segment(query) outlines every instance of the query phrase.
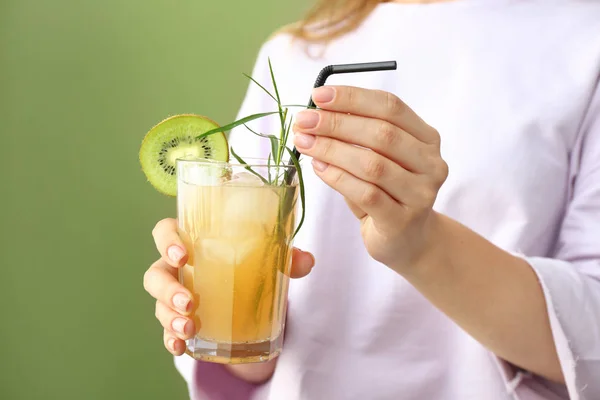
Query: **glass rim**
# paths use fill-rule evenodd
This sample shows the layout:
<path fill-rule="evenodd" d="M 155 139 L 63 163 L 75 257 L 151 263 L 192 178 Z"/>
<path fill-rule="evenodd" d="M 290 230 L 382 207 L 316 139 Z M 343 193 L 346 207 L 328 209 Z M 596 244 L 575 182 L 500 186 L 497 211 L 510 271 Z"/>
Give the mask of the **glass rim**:
<path fill-rule="evenodd" d="M 238 161 L 232 162 L 232 160 L 226 161 L 222 161 L 199 157 L 193 156 L 186 156 L 175 159 L 177 164 L 182 163 L 196 164 L 203 165 L 224 166 L 239 167 L 244 168 L 248 167 L 257 168 L 271 168 L 294 169 L 297 167 L 293 164 L 277 165 L 273 163 L 269 163 L 269 159 L 256 157 L 245 157 L 244 160 L 248 163 L 242 163 Z"/>

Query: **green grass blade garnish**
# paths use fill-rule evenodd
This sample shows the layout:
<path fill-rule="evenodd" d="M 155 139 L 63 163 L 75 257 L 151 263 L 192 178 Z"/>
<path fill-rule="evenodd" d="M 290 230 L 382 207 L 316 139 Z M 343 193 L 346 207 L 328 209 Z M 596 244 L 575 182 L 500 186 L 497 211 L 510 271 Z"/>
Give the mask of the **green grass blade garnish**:
<path fill-rule="evenodd" d="M 271 154 L 273 154 L 273 158 L 276 165 L 279 165 L 279 161 L 276 161 L 275 158 L 275 154 L 277 154 L 277 152 L 280 146 L 280 143 L 278 139 L 273 135 L 272 134 L 270 138 L 271 150 Z"/>
<path fill-rule="evenodd" d="M 269 69 L 273 86 L 275 91 L 276 99 L 278 105 L 278 109 L 280 118 L 282 132 L 282 134 L 285 129 L 285 117 L 282 109 L 281 102 L 281 101 L 275 78 L 274 73 L 270 59 L 269 57 L 268 59 Z M 284 152 L 280 151 L 280 155 Z M 278 162 L 282 161 L 279 158 Z"/>
<path fill-rule="evenodd" d="M 196 139 L 200 139 L 207 136 L 217 133 L 224 132 L 228 131 L 238 126 L 246 124 L 248 122 L 274 114 L 278 114 L 278 110 L 273 112 L 269 112 L 254 114 L 240 119 L 224 126 L 210 130 L 196 137 Z"/>
<path fill-rule="evenodd" d="M 298 159 L 290 148 L 286 146 L 286 148 L 290 156 L 290 158 L 296 169 L 296 172 L 298 175 L 300 194 L 301 206 L 302 207 L 301 216 L 299 223 L 292 237 L 293 239 L 299 231 L 302 226 L 304 222 L 306 209 L 305 208 L 305 193 L 304 182 L 301 168 Z"/>
<path fill-rule="evenodd" d="M 273 180 L 272 182 L 271 164 L 271 156 L 270 153 L 267 159 L 267 165 L 268 179 L 270 184 L 272 184 Z"/>
<path fill-rule="evenodd" d="M 286 145 L 288 140 L 290 131 L 292 124 L 292 117 L 290 117 L 290 121 L 287 126 L 287 128 L 283 136 L 282 141 L 283 144 Z M 286 118 L 287 116 L 287 108 L 286 110 Z"/>
<path fill-rule="evenodd" d="M 285 186 L 290 183 L 293 171 L 288 168 L 284 161 L 284 156 L 286 149 L 290 156 L 290 161 L 296 169 L 298 176 L 299 195 L 302 209 L 301 217 L 292 237 L 293 239 L 302 227 L 305 220 L 305 192 L 304 181 L 299 161 L 290 148 L 286 146 L 290 133 L 293 121 L 293 117 L 288 112 L 290 108 L 317 108 L 300 105 L 282 105 L 273 67 L 270 58 L 268 63 L 274 94 L 248 74 L 243 75 L 255 84 L 277 103 L 277 111 L 253 114 L 223 126 L 207 131 L 196 137 L 198 139 L 217 133 L 229 131 L 243 124 L 251 132 L 260 137 L 269 139 L 271 151 L 267 159 L 267 179 L 259 174 L 230 147 L 230 153 L 246 170 L 260 179 L 265 185 L 276 186 Z M 268 116 L 278 114 L 280 123 L 279 135 L 267 134 L 256 132 L 247 125 L 248 122 Z M 280 206 L 280 212 L 291 211 L 295 208 L 297 198 L 295 194 L 290 199 L 285 195 Z"/>
<path fill-rule="evenodd" d="M 265 138 L 273 138 L 276 140 L 280 140 L 275 135 L 271 135 L 260 133 L 255 131 L 247 125 L 245 123 L 244 125 L 249 131 L 258 136 Z"/>
<path fill-rule="evenodd" d="M 287 119 L 288 110 L 286 107 L 280 115 L 282 122 L 280 134 L 280 141 L 277 154 L 277 161 L 279 165 L 283 158 L 285 152 L 286 140 L 286 134 L 289 130 L 289 127 L 286 127 L 286 123 Z"/>
<path fill-rule="evenodd" d="M 274 73 L 270 59 L 269 57 L 268 62 L 271 78 L 273 85 L 276 97 L 276 100 L 279 105 L 281 105 L 281 102 L 277 86 L 275 78 Z"/>
<path fill-rule="evenodd" d="M 244 165 L 244 168 L 251 173 L 259 178 L 264 184 L 269 185 L 269 182 L 263 177 L 251 168 L 241 157 L 237 155 L 233 149 L 234 148 L 230 148 L 231 152 L 231 153 L 234 157 L 240 164 Z"/>
<path fill-rule="evenodd" d="M 278 102 L 277 98 L 269 91 L 262 85 L 249 75 L 244 73 L 243 75 L 247 78 L 249 79 L 258 86 L 266 93 L 275 101 Z"/>
<path fill-rule="evenodd" d="M 270 140 L 271 148 L 271 155 L 277 154 L 278 149 L 279 145 L 278 141 L 281 140 L 274 135 L 270 135 L 259 133 L 255 131 L 248 126 L 244 124 L 245 127 L 251 132 L 256 135 L 260 137 L 267 138 Z"/>

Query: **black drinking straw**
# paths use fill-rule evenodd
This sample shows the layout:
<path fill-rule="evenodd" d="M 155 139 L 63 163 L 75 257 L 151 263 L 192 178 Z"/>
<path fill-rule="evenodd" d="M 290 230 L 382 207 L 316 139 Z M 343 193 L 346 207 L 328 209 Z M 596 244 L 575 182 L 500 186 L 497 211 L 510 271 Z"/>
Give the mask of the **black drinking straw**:
<path fill-rule="evenodd" d="M 396 61 L 386 61 L 384 62 L 374 62 L 366 63 L 348 64 L 330 65 L 323 68 L 318 75 L 314 85 L 315 89 L 324 85 L 329 76 L 336 74 L 383 71 L 390 70 L 397 70 L 397 65 Z M 289 173 L 287 176 L 286 181 L 288 185 L 292 182 L 295 172 L 295 168 L 290 168 Z M 307 108 L 317 108 L 311 96 Z M 297 160 L 298 158 L 299 160 L 300 154 L 295 146 L 292 151 Z M 289 166 L 295 165 L 290 161 Z"/>

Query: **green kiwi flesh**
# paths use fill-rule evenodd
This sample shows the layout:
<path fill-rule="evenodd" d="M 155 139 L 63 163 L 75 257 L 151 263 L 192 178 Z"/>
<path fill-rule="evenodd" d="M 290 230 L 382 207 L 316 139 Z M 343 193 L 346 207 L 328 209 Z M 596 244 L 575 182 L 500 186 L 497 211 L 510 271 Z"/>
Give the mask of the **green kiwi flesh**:
<path fill-rule="evenodd" d="M 204 158 L 219 161 L 229 161 L 228 143 L 224 133 L 217 133 L 200 139 L 196 138 L 203 133 L 220 126 L 213 121 L 203 116 L 189 114 L 173 116 L 164 120 L 152 128 L 146 135 L 142 143 L 139 156 L 142 169 L 150 183 L 160 192 L 170 196 L 176 196 L 177 191 L 176 174 L 176 159 L 186 157 Z"/>

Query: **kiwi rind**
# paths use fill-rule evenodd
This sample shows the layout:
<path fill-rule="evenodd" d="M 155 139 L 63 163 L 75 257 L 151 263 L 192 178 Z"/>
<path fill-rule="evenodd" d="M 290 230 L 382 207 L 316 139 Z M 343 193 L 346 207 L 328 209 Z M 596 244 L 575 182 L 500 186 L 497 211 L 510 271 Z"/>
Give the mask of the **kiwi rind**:
<path fill-rule="evenodd" d="M 160 122 L 150 129 L 143 139 L 139 154 L 140 164 L 147 179 L 157 191 L 169 196 L 176 196 L 176 177 L 174 165 L 165 165 L 168 161 L 165 157 L 170 149 L 175 148 L 180 143 L 182 136 L 193 141 L 194 138 L 211 129 L 221 126 L 211 119 L 201 115 L 193 114 L 179 114 L 167 118 Z M 225 134 L 221 132 L 203 138 L 203 143 L 198 149 L 204 153 L 202 157 L 220 161 L 229 162 L 229 148 Z M 214 153 L 205 147 L 209 144 L 219 145 Z M 186 129 L 187 136 L 182 135 L 178 130 Z"/>

